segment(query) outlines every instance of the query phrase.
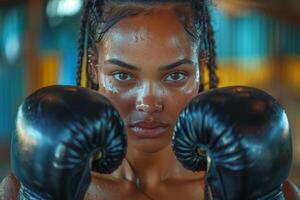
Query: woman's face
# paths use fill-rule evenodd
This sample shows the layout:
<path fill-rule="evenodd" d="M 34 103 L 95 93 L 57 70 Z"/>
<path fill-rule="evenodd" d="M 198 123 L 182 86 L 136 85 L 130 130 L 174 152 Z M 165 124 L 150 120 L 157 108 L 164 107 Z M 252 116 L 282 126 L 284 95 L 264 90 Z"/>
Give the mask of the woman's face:
<path fill-rule="evenodd" d="M 149 13 L 124 18 L 112 27 L 105 35 L 97 47 L 99 52 L 98 59 L 98 72 L 99 92 L 111 100 L 120 113 L 121 116 L 125 123 L 128 136 L 128 140 L 129 148 L 133 148 L 139 151 L 148 152 L 157 152 L 170 144 L 174 126 L 176 122 L 180 112 L 193 96 L 197 94 L 199 87 L 199 65 L 198 50 L 185 30 L 177 15 L 174 13 L 172 8 L 166 5 L 161 5 L 156 7 Z"/>

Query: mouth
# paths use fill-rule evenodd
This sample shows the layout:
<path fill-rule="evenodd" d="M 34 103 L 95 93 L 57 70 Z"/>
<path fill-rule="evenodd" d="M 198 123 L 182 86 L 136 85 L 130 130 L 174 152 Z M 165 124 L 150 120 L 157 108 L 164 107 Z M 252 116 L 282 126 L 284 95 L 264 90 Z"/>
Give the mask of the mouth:
<path fill-rule="evenodd" d="M 169 125 L 165 123 L 157 122 L 153 122 L 142 121 L 132 124 L 130 124 L 129 127 L 132 131 L 137 137 L 146 139 L 149 138 L 149 139 L 153 138 L 157 138 L 163 135 L 169 129 Z"/>

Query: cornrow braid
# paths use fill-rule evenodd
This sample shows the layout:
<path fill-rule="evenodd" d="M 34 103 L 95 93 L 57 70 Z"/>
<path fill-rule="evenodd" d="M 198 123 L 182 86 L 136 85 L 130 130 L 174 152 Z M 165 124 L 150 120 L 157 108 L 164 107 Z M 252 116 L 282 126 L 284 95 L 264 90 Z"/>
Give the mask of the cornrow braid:
<path fill-rule="evenodd" d="M 205 8 L 204 2 L 192 0 L 191 2 L 191 6 L 194 8 L 195 24 L 195 29 L 198 30 L 198 36 L 197 34 L 198 39 L 199 53 L 198 57 L 200 58 L 200 62 L 204 62 L 203 61 L 203 59 L 206 59 L 207 55 L 207 50 L 206 50 L 208 45 L 207 44 L 206 34 L 202 34 L 206 32 L 205 15 L 204 10 L 204 6 Z M 198 93 L 199 93 L 205 90 L 204 76 L 204 72 L 202 68 L 202 63 L 201 63 L 199 67 L 200 67 L 200 83 Z"/>
<path fill-rule="evenodd" d="M 119 4 L 126 3 L 133 3 L 153 4 L 167 2 L 189 2 L 193 10 L 195 20 L 194 25 L 195 30 L 199 42 L 198 46 L 201 51 L 199 51 L 199 58 L 204 53 L 208 54 L 207 62 L 206 66 L 209 73 L 209 88 L 216 88 L 218 83 L 216 72 L 217 67 L 216 62 L 216 56 L 214 34 L 211 22 L 211 17 L 209 12 L 207 0 L 162 0 L 158 1 L 150 0 L 129 0 L 125 1 L 113 0 L 110 1 L 106 0 L 86 0 L 85 7 L 81 21 L 79 38 L 77 72 L 77 85 L 81 85 L 82 80 L 81 79 L 84 56 L 89 56 L 89 50 L 92 49 L 95 51 L 95 43 L 98 42 L 108 29 L 112 27 L 114 23 L 130 14 L 131 13 L 115 13 L 112 19 L 106 20 L 104 10 L 104 4 L 110 2 Z M 91 80 L 90 69 L 89 63 L 85 63 L 86 64 L 87 84 L 86 82 L 87 87 L 97 90 L 99 86 Z M 199 92 L 203 91 L 205 88 L 203 73 L 200 73 L 200 87 Z"/>
<path fill-rule="evenodd" d="M 97 49 L 95 46 L 96 40 L 98 39 L 100 33 L 97 32 L 97 30 L 93 30 L 92 32 L 92 28 L 94 27 L 98 28 L 97 23 L 102 21 L 101 19 L 103 11 L 104 3 L 105 3 L 104 0 L 93 0 L 93 6 L 91 10 L 89 26 L 88 33 L 88 51 L 91 50 L 94 52 L 88 55 L 93 55 L 93 62 L 95 58 L 94 54 L 96 53 L 97 55 Z M 94 90 L 98 90 L 99 86 L 99 84 L 98 83 L 94 83 L 94 81 L 90 79 L 90 76 L 88 76 L 87 81 L 87 87 L 88 87 Z M 85 74 L 89 74 L 88 71 L 90 70 L 91 66 L 88 65 L 86 71 L 88 72 Z M 100 12 L 100 16 L 99 14 Z"/>
<path fill-rule="evenodd" d="M 211 21 L 211 16 L 208 9 L 207 5 L 205 6 L 204 7 L 204 15 L 206 19 L 206 24 L 207 32 L 206 30 L 207 35 L 207 39 L 208 45 L 207 44 L 209 55 L 208 63 L 207 65 L 209 73 L 209 88 L 216 88 L 218 83 L 216 72 L 217 67 L 216 62 L 216 55 L 214 33 Z"/>
<path fill-rule="evenodd" d="M 78 52 L 77 73 L 77 77 L 76 81 L 77 85 L 81 86 L 83 59 L 84 61 L 84 56 L 88 56 L 88 52 L 91 47 L 92 47 L 94 39 L 90 32 L 91 32 L 91 27 L 95 25 L 97 20 L 100 20 L 97 14 L 95 13 L 103 13 L 101 12 L 104 2 L 104 0 L 86 0 L 85 3 L 83 14 L 81 20 L 80 30 L 79 35 L 78 44 Z M 91 87 L 93 89 L 98 89 L 97 85 L 93 84 L 93 82 L 88 77 L 86 81 L 86 83 L 87 87 Z M 86 74 L 88 74 L 88 65 L 86 65 Z"/>
<path fill-rule="evenodd" d="M 85 68 L 86 73 L 88 76 L 89 77 L 90 77 L 90 75 L 92 68 L 91 70 L 91 65 L 92 65 L 94 61 L 93 57 L 90 56 L 94 54 L 89 53 L 91 52 L 90 46 L 91 48 L 92 43 L 91 41 L 91 37 L 89 35 L 89 29 L 90 25 L 89 24 L 87 29 L 88 31 L 87 35 L 88 33 L 87 42 L 87 46 L 85 50 L 87 58 L 87 62 L 86 69 Z M 89 78 L 88 77 L 86 80 L 86 86 L 89 88 L 91 88 L 92 84 L 93 81 Z"/>
<path fill-rule="evenodd" d="M 85 4 L 83 14 L 81 18 L 80 30 L 79 34 L 78 43 L 78 48 L 77 73 L 76 81 L 77 85 L 81 86 L 81 77 L 83 60 L 84 54 L 85 44 L 85 40 L 87 25 L 88 17 L 88 11 L 91 4 L 89 1 L 86 1 Z"/>

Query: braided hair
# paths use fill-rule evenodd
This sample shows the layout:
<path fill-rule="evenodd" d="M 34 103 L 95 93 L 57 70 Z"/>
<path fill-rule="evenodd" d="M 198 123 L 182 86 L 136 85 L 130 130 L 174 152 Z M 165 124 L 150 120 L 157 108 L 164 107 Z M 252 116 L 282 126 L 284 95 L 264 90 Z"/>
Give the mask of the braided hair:
<path fill-rule="evenodd" d="M 134 9 L 142 5 L 144 6 L 162 3 L 174 2 L 183 3 L 189 3 L 193 13 L 193 22 L 192 27 L 193 31 L 185 27 L 185 30 L 196 39 L 198 47 L 200 47 L 199 58 L 205 57 L 206 62 L 206 66 L 208 70 L 209 82 L 209 88 L 217 88 L 216 61 L 216 56 L 214 34 L 211 22 L 211 17 L 209 11 L 207 0 L 85 0 L 85 4 L 81 21 L 78 45 L 77 79 L 77 85 L 81 85 L 85 84 L 90 88 L 97 90 L 99 86 L 92 81 L 91 75 L 88 63 L 92 62 L 89 57 L 91 48 L 96 53 L 95 43 L 100 41 L 104 34 L 116 23 L 127 16 L 140 14 L 141 10 Z M 205 89 L 204 74 L 205 73 L 200 73 L 200 84 L 199 93 Z M 115 5 L 116 7 L 127 6 L 121 13 L 120 10 L 114 11 L 111 5 Z M 82 77 L 83 72 L 87 74 L 86 79 L 86 83 L 83 83 Z M 199 69 L 203 72 L 204 69 Z"/>

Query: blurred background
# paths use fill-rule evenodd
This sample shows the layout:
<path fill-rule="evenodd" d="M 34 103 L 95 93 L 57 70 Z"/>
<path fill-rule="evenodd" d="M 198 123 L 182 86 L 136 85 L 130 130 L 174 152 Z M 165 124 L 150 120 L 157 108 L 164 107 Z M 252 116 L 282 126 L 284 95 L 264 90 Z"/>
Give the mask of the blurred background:
<path fill-rule="evenodd" d="M 254 86 L 266 90 L 284 105 L 290 121 L 293 134 L 294 159 L 292 172 L 290 176 L 291 180 L 300 185 L 300 58 L 300 0 L 215 0 L 212 7 L 213 25 L 215 29 L 218 59 L 220 86 L 237 85 L 236 84 Z M 77 55 L 77 40 L 80 15 L 84 0 L 0 0 L 0 181 L 10 171 L 9 160 L 9 149 L 10 135 L 15 129 L 15 120 L 17 109 L 26 96 L 38 88 L 53 84 L 75 84 Z"/>

